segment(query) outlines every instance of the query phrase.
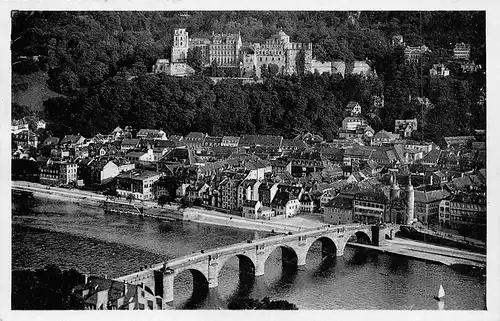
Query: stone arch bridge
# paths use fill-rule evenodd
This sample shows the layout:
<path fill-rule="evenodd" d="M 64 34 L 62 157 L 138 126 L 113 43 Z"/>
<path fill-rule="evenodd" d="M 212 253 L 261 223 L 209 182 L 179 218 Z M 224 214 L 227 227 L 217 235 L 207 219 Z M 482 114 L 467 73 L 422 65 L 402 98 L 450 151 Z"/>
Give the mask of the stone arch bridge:
<path fill-rule="evenodd" d="M 240 277 L 243 275 L 260 276 L 265 274 L 264 268 L 266 260 L 277 247 L 282 249 L 283 266 L 302 266 L 306 264 L 306 256 L 312 244 L 319 240 L 322 247 L 322 256 L 342 256 L 348 240 L 354 235 L 365 243 L 378 246 L 384 243 L 386 235 L 392 237 L 392 231 L 388 228 L 366 225 L 342 225 L 340 226 L 327 226 L 284 235 L 273 236 L 209 250 L 203 250 L 199 253 L 192 254 L 165 262 L 154 265 L 147 269 L 115 279 L 119 281 L 147 286 L 158 296 L 162 296 L 164 304 L 170 304 L 174 299 L 174 278 L 179 274 L 187 270 L 191 271 L 193 278 L 193 292 L 206 291 L 210 288 L 217 288 L 219 272 L 227 261 L 234 257 L 238 257 Z"/>

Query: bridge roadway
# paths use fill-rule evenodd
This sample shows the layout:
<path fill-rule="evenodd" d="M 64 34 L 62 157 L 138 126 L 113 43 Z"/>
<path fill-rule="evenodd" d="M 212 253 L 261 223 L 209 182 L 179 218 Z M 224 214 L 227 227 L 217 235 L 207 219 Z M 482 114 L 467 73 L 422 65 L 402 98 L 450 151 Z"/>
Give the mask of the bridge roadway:
<path fill-rule="evenodd" d="M 391 228 L 383 228 L 367 225 L 344 225 L 342 226 L 329 226 L 306 230 L 286 235 L 273 236 L 209 250 L 201 250 L 200 253 L 195 253 L 179 258 L 157 264 L 138 272 L 118 278 L 115 280 L 129 283 L 140 284 L 147 286 L 163 299 L 164 303 L 171 303 L 174 298 L 173 288 L 175 276 L 186 270 L 191 271 L 193 278 L 193 291 L 204 291 L 218 286 L 218 275 L 225 263 L 231 258 L 238 257 L 240 265 L 240 276 L 248 275 L 252 277 L 264 275 L 264 265 L 270 254 L 278 247 L 282 249 L 283 266 L 302 266 L 306 264 L 306 256 L 309 249 L 315 241 L 320 240 L 322 247 L 322 256 L 342 256 L 347 242 L 353 235 L 377 246 L 385 244 L 385 236 Z M 160 277 L 162 285 L 158 284 Z"/>
<path fill-rule="evenodd" d="M 225 255 L 229 255 L 239 253 L 246 250 L 252 249 L 259 245 L 267 245 L 269 246 L 281 244 L 285 242 L 290 241 L 302 236 L 315 237 L 320 237 L 333 231 L 339 231 L 343 229 L 347 232 L 355 230 L 358 231 L 370 227 L 365 225 L 344 225 L 340 226 L 333 226 L 320 228 L 308 229 L 301 232 L 297 232 L 290 235 L 282 235 L 272 236 L 247 242 L 237 243 L 227 246 L 209 250 L 203 250 L 203 252 L 190 254 L 179 258 L 173 259 L 169 261 L 151 265 L 148 269 L 128 275 L 117 278 L 116 280 L 121 281 L 129 280 L 141 277 L 150 273 L 150 270 L 157 270 L 164 267 L 171 268 L 181 268 L 194 263 L 205 260 L 209 256 L 214 256 L 222 253 Z"/>

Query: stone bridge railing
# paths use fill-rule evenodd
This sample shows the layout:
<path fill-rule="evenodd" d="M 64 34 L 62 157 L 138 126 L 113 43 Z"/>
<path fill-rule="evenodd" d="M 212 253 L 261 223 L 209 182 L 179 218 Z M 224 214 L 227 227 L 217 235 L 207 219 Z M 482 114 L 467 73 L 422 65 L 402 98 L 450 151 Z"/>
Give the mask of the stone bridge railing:
<path fill-rule="evenodd" d="M 355 234 L 359 237 L 364 237 L 366 241 L 370 242 L 375 245 L 380 245 L 385 238 L 385 230 L 375 226 L 359 225 L 345 225 L 341 226 L 332 226 L 310 229 L 285 235 L 278 235 L 231 245 L 209 250 L 202 250 L 198 253 L 192 254 L 155 265 L 145 270 L 118 278 L 117 280 L 137 284 L 143 283 L 154 291 L 159 288 L 163 288 L 155 294 L 161 295 L 166 303 L 173 301 L 173 284 L 175 276 L 188 269 L 193 274 L 194 291 L 200 291 L 218 286 L 218 273 L 230 258 L 237 256 L 240 261 L 240 274 L 259 276 L 264 274 L 264 266 L 267 259 L 272 252 L 279 247 L 282 249 L 283 264 L 292 264 L 298 266 L 305 265 L 307 252 L 315 241 L 320 240 L 322 244 L 322 256 L 342 256 L 347 242 Z M 161 287 L 157 286 L 160 278 L 162 283 Z"/>

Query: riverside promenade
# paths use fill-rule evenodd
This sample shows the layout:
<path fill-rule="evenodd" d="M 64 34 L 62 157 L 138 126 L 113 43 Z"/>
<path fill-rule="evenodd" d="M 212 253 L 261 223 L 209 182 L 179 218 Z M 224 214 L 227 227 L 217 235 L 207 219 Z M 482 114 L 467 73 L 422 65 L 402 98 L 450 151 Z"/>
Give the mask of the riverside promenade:
<path fill-rule="evenodd" d="M 192 207 L 180 209 L 178 205 L 166 205 L 162 207 L 153 201 L 139 201 L 135 200 L 131 202 L 121 199 L 110 200 L 107 196 L 89 191 L 51 187 L 40 184 L 22 181 L 12 181 L 12 190 L 32 192 L 35 197 L 72 202 L 79 204 L 86 204 L 100 207 L 104 207 L 104 203 L 125 207 L 133 209 L 128 212 L 155 218 L 169 220 L 173 218 L 202 224 L 206 224 L 251 230 L 258 231 L 280 233 L 285 234 L 289 232 L 295 232 L 302 231 L 307 228 L 321 227 L 327 224 L 312 222 L 294 224 L 290 222 L 256 220 L 205 209 L 200 207 Z"/>
<path fill-rule="evenodd" d="M 281 221 L 266 221 L 249 219 L 200 208 L 179 209 L 178 206 L 166 205 L 162 208 L 152 201 L 134 201 L 133 206 L 144 208 L 143 215 L 161 219 L 171 219 L 174 215 L 168 213 L 175 213 L 184 220 L 202 224 L 206 224 L 258 231 L 271 232 L 286 234 L 290 232 L 296 233 L 312 228 L 323 227 L 327 225 L 298 217 Z M 399 238 L 394 238 L 387 241 L 384 246 L 378 247 L 356 243 L 348 243 L 353 246 L 369 248 L 388 253 L 441 263 L 447 265 L 462 264 L 485 268 L 486 262 L 486 255 L 461 250 L 457 249 Z M 106 196 L 88 191 L 50 187 L 39 184 L 21 181 L 12 181 L 12 190 L 32 192 L 35 197 L 65 201 L 102 207 L 105 202 L 110 202 Z M 122 200 L 117 200 L 111 203 L 132 206 L 128 201 Z"/>

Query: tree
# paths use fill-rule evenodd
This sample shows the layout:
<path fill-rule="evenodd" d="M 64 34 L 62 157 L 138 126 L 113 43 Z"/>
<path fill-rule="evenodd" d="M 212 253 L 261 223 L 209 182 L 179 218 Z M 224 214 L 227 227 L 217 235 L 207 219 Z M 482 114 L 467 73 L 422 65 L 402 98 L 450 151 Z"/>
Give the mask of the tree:
<path fill-rule="evenodd" d="M 268 65 L 268 71 L 270 76 L 273 77 L 277 75 L 280 71 L 280 69 L 278 65 L 272 63 Z"/>
<path fill-rule="evenodd" d="M 131 203 L 134 198 L 133 194 L 131 193 L 127 195 L 126 200 L 130 201 L 128 202 Z"/>
<path fill-rule="evenodd" d="M 249 298 L 239 298 L 233 301 L 228 304 L 228 309 L 233 310 L 298 310 L 295 304 L 289 302 L 285 300 L 270 300 L 268 296 L 259 301 L 255 299 Z"/>
<path fill-rule="evenodd" d="M 83 278 L 82 274 L 73 269 L 62 271 L 56 266 L 52 265 L 48 265 L 44 268 L 33 271 L 28 270 L 12 272 L 12 309 L 17 310 L 84 310 L 84 303 L 82 299 L 72 293 L 72 289 L 81 282 Z"/>
<path fill-rule="evenodd" d="M 159 196 L 158 201 L 158 205 L 162 207 L 163 208 L 165 204 L 169 201 L 170 197 L 169 193 L 168 191 L 164 191 L 164 194 Z"/>
<path fill-rule="evenodd" d="M 188 50 L 187 59 L 187 64 L 193 68 L 196 72 L 201 72 L 203 68 L 203 59 L 201 49 L 200 47 L 196 47 Z"/>

